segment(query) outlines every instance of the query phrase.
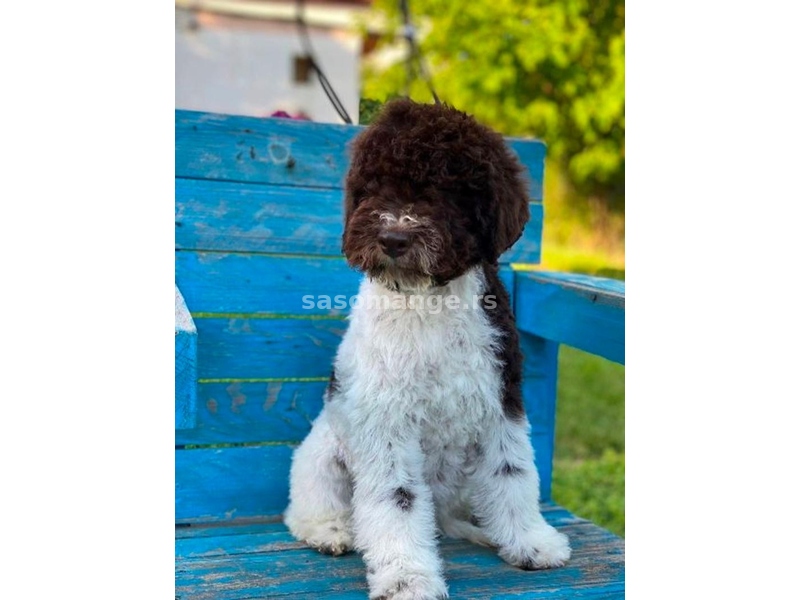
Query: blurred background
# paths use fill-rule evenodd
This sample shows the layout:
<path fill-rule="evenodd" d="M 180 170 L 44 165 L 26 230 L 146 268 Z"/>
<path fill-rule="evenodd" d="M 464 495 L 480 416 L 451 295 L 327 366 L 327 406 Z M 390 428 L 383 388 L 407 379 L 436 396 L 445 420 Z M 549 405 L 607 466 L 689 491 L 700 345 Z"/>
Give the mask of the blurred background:
<path fill-rule="evenodd" d="M 262 117 L 276 116 L 335 123 L 368 123 L 383 102 L 399 95 L 430 103 L 434 95 L 508 136 L 536 137 L 547 142 L 548 156 L 545 173 L 545 216 L 542 265 L 520 267 L 578 272 L 625 279 L 624 213 L 625 123 L 624 1 L 620 0 L 339 0 L 326 1 L 176 0 L 175 40 L 176 108 Z M 556 449 L 553 488 L 555 501 L 624 537 L 624 367 L 564 346 L 560 351 Z"/>

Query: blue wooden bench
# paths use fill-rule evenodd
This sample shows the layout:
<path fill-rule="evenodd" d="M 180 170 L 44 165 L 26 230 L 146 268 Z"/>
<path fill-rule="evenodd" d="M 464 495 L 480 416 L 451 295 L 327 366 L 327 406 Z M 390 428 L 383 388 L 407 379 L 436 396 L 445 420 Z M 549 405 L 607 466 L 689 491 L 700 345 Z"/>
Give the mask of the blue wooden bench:
<path fill-rule="evenodd" d="M 292 449 L 303 439 L 320 408 L 335 351 L 345 328 L 347 311 L 332 295 L 354 296 L 360 276 L 348 268 L 341 254 L 343 178 L 348 164 L 347 143 L 360 131 L 358 127 L 176 111 L 176 459 L 176 599 L 282 598 L 367 598 L 365 568 L 359 555 L 323 556 L 294 540 L 279 519 L 288 502 L 288 476 Z M 552 503 L 550 495 L 554 436 L 557 355 L 560 342 L 624 363 L 624 283 L 584 276 L 514 270 L 511 264 L 540 262 L 544 144 L 529 140 L 508 140 L 531 174 L 531 218 L 522 238 L 501 258 L 501 272 L 514 304 L 525 361 L 523 390 L 537 458 L 545 518 L 570 536 L 574 556 L 563 569 L 529 572 L 510 567 L 489 549 L 454 540 L 441 540 L 451 598 L 615 598 L 624 596 L 624 545 L 621 539 Z M 331 306 L 316 301 L 311 309 L 303 296 L 331 295 Z"/>

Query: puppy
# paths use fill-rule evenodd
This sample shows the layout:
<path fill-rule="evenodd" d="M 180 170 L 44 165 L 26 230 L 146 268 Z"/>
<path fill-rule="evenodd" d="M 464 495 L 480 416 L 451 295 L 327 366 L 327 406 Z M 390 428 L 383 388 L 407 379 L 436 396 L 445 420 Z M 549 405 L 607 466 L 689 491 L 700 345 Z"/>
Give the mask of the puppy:
<path fill-rule="evenodd" d="M 290 478 L 290 501 L 284 520 L 294 537 L 321 551 L 336 555 L 355 549 L 363 553 L 371 599 L 435 599 L 448 597 L 436 540 L 437 532 L 497 548 L 502 559 L 524 570 L 562 566 L 571 556 L 567 537 L 545 522 L 539 510 L 539 481 L 521 394 L 522 358 L 508 295 L 498 277 L 497 258 L 519 238 L 530 215 L 522 167 L 499 135 L 454 108 L 399 100 L 388 103 L 376 121 L 356 138 L 346 182 L 343 249 L 349 264 L 365 274 L 335 361 L 322 410 L 306 439 L 294 453 Z"/>

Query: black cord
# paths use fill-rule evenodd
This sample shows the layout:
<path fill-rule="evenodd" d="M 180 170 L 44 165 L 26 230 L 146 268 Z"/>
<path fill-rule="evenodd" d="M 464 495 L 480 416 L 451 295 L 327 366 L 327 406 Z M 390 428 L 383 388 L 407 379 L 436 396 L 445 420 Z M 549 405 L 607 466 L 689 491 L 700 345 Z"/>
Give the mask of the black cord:
<path fill-rule="evenodd" d="M 304 10 L 304 5 L 303 0 L 297 0 L 297 22 L 300 35 L 301 43 L 313 69 L 316 73 L 323 90 L 339 116 L 346 124 L 354 124 L 335 91 L 325 75 L 315 57 L 305 21 L 303 16 Z"/>
<path fill-rule="evenodd" d="M 440 104 L 440 101 L 434 89 L 431 77 L 426 67 L 415 37 L 415 30 L 411 22 L 410 12 L 408 4 L 408 0 L 400 0 L 400 9 L 403 15 L 404 27 L 404 36 L 408 42 L 409 48 L 409 53 L 407 65 L 407 85 L 409 88 L 414 75 L 414 67 L 415 63 L 421 77 L 426 84 L 434 100 L 435 104 Z"/>

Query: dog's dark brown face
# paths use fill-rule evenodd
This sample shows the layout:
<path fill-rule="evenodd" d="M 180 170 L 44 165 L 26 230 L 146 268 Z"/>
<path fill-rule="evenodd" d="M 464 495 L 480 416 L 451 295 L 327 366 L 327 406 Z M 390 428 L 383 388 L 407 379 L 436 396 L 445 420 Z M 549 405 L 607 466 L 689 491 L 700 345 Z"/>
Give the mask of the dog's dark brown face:
<path fill-rule="evenodd" d="M 406 99 L 387 103 L 378 119 L 354 140 L 351 168 L 346 179 L 344 252 L 350 265 L 396 290 L 417 290 L 445 284 L 481 262 L 495 263 L 500 255 L 518 239 L 529 217 L 527 189 L 521 175 L 523 169 L 500 135 L 477 123 L 472 117 L 444 105 L 422 105 Z"/>

